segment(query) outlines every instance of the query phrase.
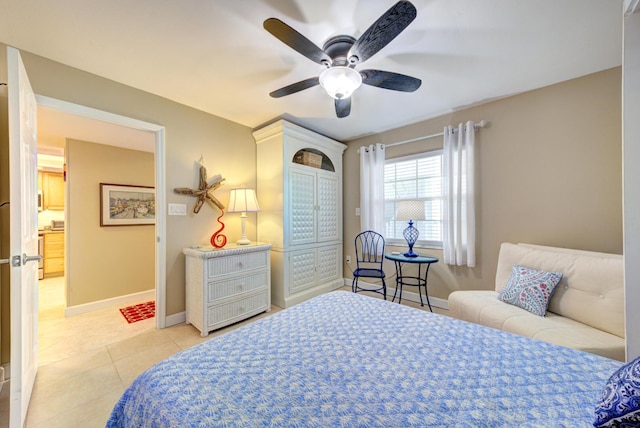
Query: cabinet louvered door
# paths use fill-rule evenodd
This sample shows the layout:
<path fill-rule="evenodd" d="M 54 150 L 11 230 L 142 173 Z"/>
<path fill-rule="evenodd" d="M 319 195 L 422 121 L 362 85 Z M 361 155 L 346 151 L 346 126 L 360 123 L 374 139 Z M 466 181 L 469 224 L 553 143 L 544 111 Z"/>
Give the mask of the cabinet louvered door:
<path fill-rule="evenodd" d="M 339 197 L 338 180 L 335 174 L 326 174 L 318 173 L 317 182 L 317 205 L 318 209 L 317 216 L 317 242 L 336 241 L 341 240 L 341 226 L 338 220 L 340 215 L 339 210 Z"/>
<path fill-rule="evenodd" d="M 319 283 L 326 283 L 337 280 L 342 277 L 341 264 L 342 247 L 339 245 L 331 245 L 317 248 L 317 262 L 316 275 Z"/>
<path fill-rule="evenodd" d="M 316 250 L 312 248 L 310 249 L 291 252 L 289 256 L 289 279 L 288 283 L 289 289 L 289 293 L 292 294 L 317 285 L 316 276 Z"/>
<path fill-rule="evenodd" d="M 315 217 L 316 213 L 315 196 L 315 173 L 292 169 L 290 173 L 290 207 L 289 211 L 290 217 L 290 245 L 298 245 L 312 243 L 316 242 L 316 238 Z"/>

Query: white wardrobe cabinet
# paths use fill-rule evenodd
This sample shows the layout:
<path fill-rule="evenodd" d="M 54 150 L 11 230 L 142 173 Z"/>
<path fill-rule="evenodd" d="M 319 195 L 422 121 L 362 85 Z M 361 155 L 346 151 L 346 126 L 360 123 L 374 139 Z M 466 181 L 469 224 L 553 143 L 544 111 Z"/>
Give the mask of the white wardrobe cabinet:
<path fill-rule="evenodd" d="M 258 240 L 272 244 L 271 259 L 272 274 L 271 279 L 273 303 L 284 308 L 342 286 L 342 155 L 347 146 L 294 124 L 282 120 L 254 132 L 257 148 L 257 196 L 261 206 L 257 226 Z"/>

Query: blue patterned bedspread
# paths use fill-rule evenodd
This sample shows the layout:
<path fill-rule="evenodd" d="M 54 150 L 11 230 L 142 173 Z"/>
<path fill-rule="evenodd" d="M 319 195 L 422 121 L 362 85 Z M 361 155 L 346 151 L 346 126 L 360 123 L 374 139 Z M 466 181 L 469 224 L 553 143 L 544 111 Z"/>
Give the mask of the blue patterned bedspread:
<path fill-rule="evenodd" d="M 323 295 L 186 350 L 157 364 L 139 376 L 125 392 L 112 411 L 107 427 L 354 427 L 592 427 L 595 405 L 608 378 L 622 363 L 597 356 L 353 293 L 339 291 Z"/>

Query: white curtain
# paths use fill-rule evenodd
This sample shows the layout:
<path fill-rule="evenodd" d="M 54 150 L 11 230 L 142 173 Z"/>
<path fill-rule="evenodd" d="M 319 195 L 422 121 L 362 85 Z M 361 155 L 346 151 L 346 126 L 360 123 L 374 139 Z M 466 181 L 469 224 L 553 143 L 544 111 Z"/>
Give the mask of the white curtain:
<path fill-rule="evenodd" d="M 382 143 L 365 147 L 360 147 L 360 211 L 361 231 L 372 230 L 384 235 L 384 181 L 385 147 Z"/>
<path fill-rule="evenodd" d="M 444 263 L 452 265 L 475 267 L 475 209 L 474 178 L 474 123 L 469 121 L 464 126 L 461 122 L 455 130 L 452 126 L 444 127 L 443 165 L 443 179 L 444 213 L 443 237 Z"/>

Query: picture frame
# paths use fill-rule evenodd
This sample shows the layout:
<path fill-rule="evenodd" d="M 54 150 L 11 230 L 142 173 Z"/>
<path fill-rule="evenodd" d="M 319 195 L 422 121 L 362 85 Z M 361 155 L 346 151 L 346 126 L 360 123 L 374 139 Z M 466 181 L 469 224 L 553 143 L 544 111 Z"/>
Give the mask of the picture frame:
<path fill-rule="evenodd" d="M 100 183 L 100 227 L 119 226 L 155 225 L 155 188 L 150 186 L 142 186 L 121 184 L 105 183 Z"/>

